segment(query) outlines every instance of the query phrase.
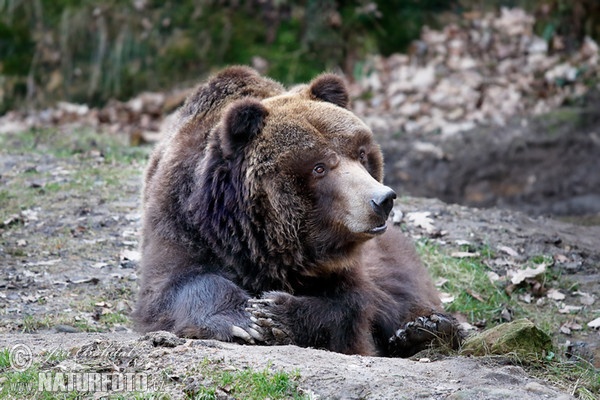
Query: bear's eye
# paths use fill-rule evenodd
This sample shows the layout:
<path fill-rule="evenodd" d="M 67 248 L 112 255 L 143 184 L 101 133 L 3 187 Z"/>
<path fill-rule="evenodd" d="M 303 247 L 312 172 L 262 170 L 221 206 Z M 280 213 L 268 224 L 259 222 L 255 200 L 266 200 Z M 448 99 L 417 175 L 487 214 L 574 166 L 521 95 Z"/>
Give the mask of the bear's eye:
<path fill-rule="evenodd" d="M 318 164 L 314 166 L 313 170 L 313 174 L 317 176 L 322 176 L 325 174 L 326 170 L 325 166 L 322 164 Z"/>
<path fill-rule="evenodd" d="M 367 155 L 365 150 L 363 149 L 362 148 L 359 152 L 359 160 L 364 163 L 365 162 L 367 161 Z"/>

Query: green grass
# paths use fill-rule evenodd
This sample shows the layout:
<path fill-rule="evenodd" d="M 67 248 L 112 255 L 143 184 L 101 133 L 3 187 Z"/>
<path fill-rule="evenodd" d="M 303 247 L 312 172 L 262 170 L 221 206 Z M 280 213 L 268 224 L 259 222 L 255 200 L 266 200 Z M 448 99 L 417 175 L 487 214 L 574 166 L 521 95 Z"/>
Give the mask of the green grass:
<path fill-rule="evenodd" d="M 6 348 L 1 350 L 0 351 L 0 371 L 2 371 L 7 368 L 10 367 L 10 349 Z"/>
<path fill-rule="evenodd" d="M 427 241 L 417 242 L 417 249 L 435 281 L 439 278 L 448 279 L 439 290 L 453 296 L 455 300 L 446 306 L 446 310 L 450 312 L 458 312 L 466 316 L 471 324 L 486 320 L 488 327 L 501 322 L 500 315 L 505 307 L 510 306 L 516 309 L 520 309 L 519 305 L 511 300 L 510 296 L 506 292 L 502 284 L 492 282 L 487 274 L 492 270 L 483 263 L 483 258 L 491 258 L 493 254 L 489 248 L 485 247 L 477 250 L 483 256 L 471 258 L 455 258 L 447 254 L 437 246 Z"/>
<path fill-rule="evenodd" d="M 104 326 L 112 326 L 116 324 L 125 324 L 129 323 L 129 319 L 127 316 L 120 312 L 109 312 L 111 313 L 103 314 L 100 318 L 100 322 L 104 324 L 106 325 Z"/>
<path fill-rule="evenodd" d="M 99 133 L 91 128 L 79 128 L 68 130 L 63 130 L 56 128 L 44 128 L 40 129 L 31 129 L 15 135 L 0 135 L 0 144 L 4 150 L 10 153 L 16 151 L 29 153 L 48 154 L 58 158 L 70 158 L 74 156 L 80 156 L 86 158 L 104 158 L 103 163 L 131 163 L 136 161 L 143 160 L 147 157 L 148 151 L 147 147 L 129 146 L 127 137 L 106 133 Z"/>
<path fill-rule="evenodd" d="M 86 392 L 78 391 L 77 387 L 69 388 L 67 384 L 69 378 L 65 374 L 75 371 L 67 371 L 62 375 L 57 375 L 63 372 L 52 368 L 71 356 L 68 351 L 43 352 L 39 355 L 43 358 L 43 363 L 35 362 L 27 369 L 23 371 L 13 370 L 10 364 L 10 348 L 0 349 L 0 399 L 27 399 L 38 400 L 96 398 L 99 392 Z M 171 399 L 169 395 L 152 391 L 159 388 L 152 387 L 152 382 L 148 382 L 148 392 L 116 392 L 102 393 L 101 398 L 116 400 L 121 399 L 156 400 Z M 55 380 L 62 376 L 65 380 L 65 391 L 58 387 L 59 391 L 55 391 Z M 45 374 L 47 381 L 41 383 L 40 374 Z M 83 371 L 89 373 L 95 371 Z"/>
<path fill-rule="evenodd" d="M 106 332 L 116 325 L 129 325 L 129 318 L 124 314 L 120 312 L 112 312 L 101 315 L 97 323 L 93 324 L 84 319 L 79 320 L 74 318 L 72 313 L 60 314 L 52 316 L 45 316 L 41 317 L 28 315 L 24 316 L 20 324 L 20 330 L 24 333 L 34 333 L 43 330 L 47 330 L 59 325 L 64 325 L 71 326 L 81 332 Z"/>
<path fill-rule="evenodd" d="M 271 371 L 270 365 L 258 372 L 250 368 L 236 371 L 224 371 L 221 366 L 204 359 L 200 366 L 200 374 L 210 380 L 211 384 L 199 386 L 197 389 L 186 393 L 189 398 L 196 400 L 210 400 L 215 399 L 224 392 L 237 399 L 259 400 L 264 399 L 307 399 L 308 397 L 300 393 L 297 382 L 300 377 L 298 373 L 289 374 L 283 371 Z"/>
<path fill-rule="evenodd" d="M 566 391 L 574 394 L 576 398 L 586 400 L 597 400 L 600 393 L 600 372 L 591 364 L 584 360 L 576 360 L 568 362 L 553 360 L 534 367 L 532 373 L 539 378 L 547 380 L 562 388 Z"/>

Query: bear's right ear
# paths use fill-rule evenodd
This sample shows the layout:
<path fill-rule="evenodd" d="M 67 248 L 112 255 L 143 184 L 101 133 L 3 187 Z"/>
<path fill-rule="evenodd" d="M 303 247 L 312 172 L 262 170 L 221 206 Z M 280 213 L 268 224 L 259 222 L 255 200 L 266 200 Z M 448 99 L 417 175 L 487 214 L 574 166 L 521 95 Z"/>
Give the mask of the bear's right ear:
<path fill-rule="evenodd" d="M 311 96 L 315 99 L 332 103 L 343 108 L 348 108 L 349 102 L 349 95 L 344 81 L 336 75 L 332 74 L 323 74 L 313 80 L 310 84 L 309 90 Z"/>
<path fill-rule="evenodd" d="M 232 104 L 225 113 L 221 135 L 221 145 L 224 157 L 229 158 L 236 154 L 240 148 L 242 148 L 261 132 L 264 126 L 268 111 L 257 99 L 243 99 Z"/>

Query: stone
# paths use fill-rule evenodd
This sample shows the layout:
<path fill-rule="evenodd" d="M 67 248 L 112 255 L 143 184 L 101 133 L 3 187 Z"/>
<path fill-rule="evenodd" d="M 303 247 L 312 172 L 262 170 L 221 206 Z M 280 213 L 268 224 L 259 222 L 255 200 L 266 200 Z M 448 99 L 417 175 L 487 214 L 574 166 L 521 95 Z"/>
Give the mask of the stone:
<path fill-rule="evenodd" d="M 489 355 L 501 355 L 514 356 L 523 361 L 533 361 L 543 359 L 547 354 L 553 350 L 551 338 L 544 332 L 538 328 L 530 321 L 526 319 L 519 319 L 511 322 L 502 324 L 468 338 L 463 345 L 460 352 L 464 355 L 484 356 Z"/>

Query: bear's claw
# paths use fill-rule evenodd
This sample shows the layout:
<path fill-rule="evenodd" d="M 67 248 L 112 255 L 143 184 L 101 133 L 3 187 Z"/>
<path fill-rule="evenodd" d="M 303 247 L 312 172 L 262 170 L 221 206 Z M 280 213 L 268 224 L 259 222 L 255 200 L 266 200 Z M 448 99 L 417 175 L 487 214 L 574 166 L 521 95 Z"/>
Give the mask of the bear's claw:
<path fill-rule="evenodd" d="M 231 327 L 231 334 L 234 338 L 239 339 L 246 343 L 253 344 L 257 341 L 263 341 L 263 336 L 259 333 L 260 327 L 254 323 L 247 327 L 243 328 L 239 326 L 233 325 Z"/>
<path fill-rule="evenodd" d="M 262 299 L 252 299 L 248 300 L 249 307 L 245 309 L 251 314 L 251 318 L 257 328 L 256 330 L 262 338 L 260 341 L 268 345 L 281 345 L 294 344 L 290 334 L 286 332 L 286 328 L 276 317 L 273 308 L 276 304 L 275 299 L 264 298 Z"/>
<path fill-rule="evenodd" d="M 389 340 L 389 348 L 392 355 L 403 357 L 407 357 L 412 355 L 433 345 L 449 347 L 456 350 L 465 336 L 457 322 L 453 317 L 447 315 L 436 313 L 427 316 L 421 316 L 407 323 L 397 331 Z"/>

